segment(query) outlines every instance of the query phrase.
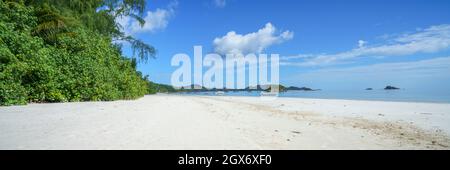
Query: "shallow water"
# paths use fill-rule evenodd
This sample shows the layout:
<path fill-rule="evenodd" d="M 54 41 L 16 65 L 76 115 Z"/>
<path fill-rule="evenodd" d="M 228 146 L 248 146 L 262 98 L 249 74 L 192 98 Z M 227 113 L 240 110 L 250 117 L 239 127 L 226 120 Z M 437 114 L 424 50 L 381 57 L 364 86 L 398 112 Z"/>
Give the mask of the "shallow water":
<path fill-rule="evenodd" d="M 291 91 L 280 93 L 278 97 L 291 97 L 306 98 L 329 99 L 337 99 L 360 100 L 392 101 L 419 102 L 427 102 L 446 103 L 450 103 L 450 93 L 447 91 L 436 91 L 430 90 L 428 91 L 403 89 L 399 90 L 388 90 L 377 89 L 373 90 L 331 90 L 309 91 Z M 224 96 L 260 96 L 260 92 L 256 91 L 250 92 L 245 92 L 226 92 Z M 180 93 L 186 95 L 197 95 L 216 96 L 215 92 L 190 92 L 186 93 Z"/>

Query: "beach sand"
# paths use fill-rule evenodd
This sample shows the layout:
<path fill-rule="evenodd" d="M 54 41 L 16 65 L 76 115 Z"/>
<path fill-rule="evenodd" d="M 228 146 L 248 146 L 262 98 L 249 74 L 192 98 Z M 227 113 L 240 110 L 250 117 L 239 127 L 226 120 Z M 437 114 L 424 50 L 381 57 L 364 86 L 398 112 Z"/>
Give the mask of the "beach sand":
<path fill-rule="evenodd" d="M 368 149 L 450 149 L 450 104 L 401 102 L 313 99 L 287 98 L 277 98 L 210 96 L 150 95 L 134 101 L 92 102 L 33 104 L 22 106 L 0 107 L 0 149 L 228 149 Z"/>

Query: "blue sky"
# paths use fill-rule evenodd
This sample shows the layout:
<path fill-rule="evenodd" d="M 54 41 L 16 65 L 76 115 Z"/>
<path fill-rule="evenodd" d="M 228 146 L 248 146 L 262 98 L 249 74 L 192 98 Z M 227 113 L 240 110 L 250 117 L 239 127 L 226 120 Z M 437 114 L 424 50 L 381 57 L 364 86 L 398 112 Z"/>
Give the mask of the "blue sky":
<path fill-rule="evenodd" d="M 224 51 L 235 49 L 242 51 L 280 54 L 281 63 L 280 70 L 280 80 L 282 84 L 327 89 L 348 89 L 372 87 L 379 88 L 389 84 L 405 88 L 416 89 L 430 88 L 450 91 L 450 27 L 450 1 L 444 0 L 348 0 L 344 1 L 300 0 L 201 0 L 149 0 L 145 17 L 148 23 L 142 28 L 137 26 L 134 21 L 125 19 L 118 21 L 124 25 L 124 31 L 156 47 L 158 51 L 157 57 L 139 65 L 138 69 L 149 76 L 152 81 L 169 84 L 172 72 L 177 68 L 170 65 L 171 57 L 178 53 L 186 53 L 193 57 L 193 46 L 202 44 L 204 53 Z M 125 48 L 125 55 L 131 55 L 130 48 Z M 253 43 L 247 43 L 246 39 Z M 233 35 L 228 33 L 234 31 Z"/>

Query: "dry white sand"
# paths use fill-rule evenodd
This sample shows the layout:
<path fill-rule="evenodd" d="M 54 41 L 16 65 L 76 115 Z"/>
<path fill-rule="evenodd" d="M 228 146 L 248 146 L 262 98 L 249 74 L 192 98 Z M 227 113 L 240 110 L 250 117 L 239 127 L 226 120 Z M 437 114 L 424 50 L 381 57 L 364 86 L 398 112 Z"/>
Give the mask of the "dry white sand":
<path fill-rule="evenodd" d="M 256 97 L 239 97 L 152 95 L 133 101 L 94 102 L 44 104 L 31 104 L 24 106 L 0 107 L 0 149 L 450 149 L 450 104 L 391 102 L 339 100 L 280 98 L 273 100 Z"/>

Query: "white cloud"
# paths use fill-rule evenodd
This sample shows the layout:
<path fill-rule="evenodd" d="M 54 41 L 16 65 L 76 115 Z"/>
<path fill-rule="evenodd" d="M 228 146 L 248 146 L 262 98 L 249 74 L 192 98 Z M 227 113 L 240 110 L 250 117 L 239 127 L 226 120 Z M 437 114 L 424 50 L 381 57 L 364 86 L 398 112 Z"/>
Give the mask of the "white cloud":
<path fill-rule="evenodd" d="M 358 42 L 360 46 L 358 48 L 345 52 L 334 54 L 308 54 L 309 57 L 305 58 L 305 53 L 296 58 L 295 56 L 283 57 L 280 59 L 285 61 L 281 63 L 285 65 L 308 66 L 316 66 L 331 65 L 344 62 L 348 62 L 352 59 L 368 56 L 369 57 L 392 56 L 402 56 L 420 53 L 431 53 L 440 51 L 450 47 L 450 25 L 437 25 L 408 34 L 404 34 L 400 36 L 392 37 L 385 44 L 374 46 L 366 46 L 364 41 Z M 300 59 L 303 61 L 290 62 L 291 59 Z"/>
<path fill-rule="evenodd" d="M 450 57 L 442 57 L 440 58 L 426 59 L 417 61 L 386 63 L 340 68 L 332 68 L 313 70 L 296 74 L 292 76 L 288 76 L 284 81 L 288 81 L 296 83 L 300 82 L 304 84 L 309 84 L 315 86 L 331 88 L 336 88 L 333 86 L 328 86 L 331 84 L 342 89 L 342 87 L 354 89 L 356 87 L 360 88 L 373 87 L 382 87 L 394 83 L 391 85 L 399 85 L 402 87 L 425 87 L 425 83 L 434 87 L 439 84 L 445 83 L 450 81 Z"/>
<path fill-rule="evenodd" d="M 245 34 L 246 35 L 238 34 L 233 31 L 228 32 L 225 36 L 219 38 L 215 38 L 213 42 L 214 50 L 215 52 L 223 55 L 228 54 L 240 54 L 257 53 L 261 53 L 265 49 L 270 46 L 284 42 L 284 41 L 292 39 L 294 35 L 293 32 L 287 31 L 283 32 L 276 36 L 276 29 L 271 23 L 267 23 L 264 28 L 261 29 L 256 32 Z"/>
<path fill-rule="evenodd" d="M 226 4 L 226 0 L 213 0 L 214 5 L 217 7 L 221 8 L 225 7 L 227 3 Z"/>
<path fill-rule="evenodd" d="M 127 35 L 137 34 L 135 33 L 151 32 L 155 32 L 156 31 L 165 29 L 168 25 L 169 24 L 169 20 L 174 16 L 175 12 L 175 8 L 177 7 L 178 3 L 177 1 L 174 1 L 170 3 L 166 9 L 157 8 L 155 11 L 147 11 L 147 12 L 144 16 L 145 23 L 144 25 L 140 25 L 140 23 L 136 20 L 128 16 L 119 18 L 118 17 L 117 22 L 123 27 L 124 31 Z"/>
<path fill-rule="evenodd" d="M 363 48 L 365 45 L 366 43 L 367 45 L 367 42 L 362 40 L 359 40 L 358 42 L 358 46 L 359 48 Z"/>
<path fill-rule="evenodd" d="M 385 63 L 362 66 L 358 66 L 343 68 L 320 69 L 306 74 L 342 74 L 344 75 L 355 74 L 368 75 L 366 74 L 377 75 L 383 74 L 398 75 L 428 75 L 433 76 L 427 73 L 433 73 L 441 74 L 450 71 L 450 57 L 443 57 L 439 58 L 427 59 L 423 60 L 406 62 Z M 416 74 L 418 73 L 425 73 L 427 74 Z M 409 74 L 413 72 L 415 74 Z"/>

